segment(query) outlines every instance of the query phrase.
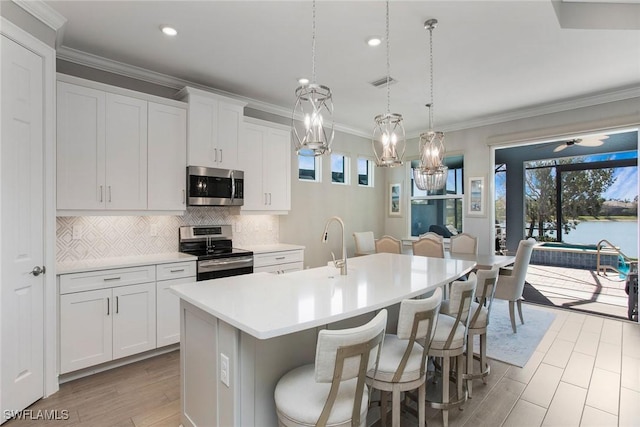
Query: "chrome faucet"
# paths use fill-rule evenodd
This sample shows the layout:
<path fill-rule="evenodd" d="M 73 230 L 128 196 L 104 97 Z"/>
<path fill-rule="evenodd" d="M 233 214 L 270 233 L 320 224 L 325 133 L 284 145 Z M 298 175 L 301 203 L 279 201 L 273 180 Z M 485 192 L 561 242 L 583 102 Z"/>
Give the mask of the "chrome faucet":
<path fill-rule="evenodd" d="M 341 218 L 337 216 L 332 216 L 326 223 L 322 238 L 322 242 L 326 244 L 328 237 L 328 228 L 332 221 L 335 221 L 339 223 L 341 227 L 342 239 L 342 258 L 337 261 L 333 252 L 331 252 L 332 257 L 335 268 L 340 268 L 340 275 L 347 275 L 346 249 L 345 245 L 344 232 L 345 227 L 343 222 Z"/>

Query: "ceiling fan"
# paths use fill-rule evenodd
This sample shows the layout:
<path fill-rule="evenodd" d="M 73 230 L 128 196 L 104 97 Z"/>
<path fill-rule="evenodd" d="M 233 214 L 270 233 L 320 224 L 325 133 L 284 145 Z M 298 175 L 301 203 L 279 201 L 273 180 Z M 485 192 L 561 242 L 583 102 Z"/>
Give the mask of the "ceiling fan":
<path fill-rule="evenodd" d="M 553 152 L 557 153 L 562 151 L 569 147 L 576 145 L 588 147 L 595 147 L 603 145 L 605 140 L 610 137 L 606 135 L 593 135 L 588 137 L 578 138 L 574 138 L 569 140 L 561 141 L 559 145 L 554 148 Z"/>

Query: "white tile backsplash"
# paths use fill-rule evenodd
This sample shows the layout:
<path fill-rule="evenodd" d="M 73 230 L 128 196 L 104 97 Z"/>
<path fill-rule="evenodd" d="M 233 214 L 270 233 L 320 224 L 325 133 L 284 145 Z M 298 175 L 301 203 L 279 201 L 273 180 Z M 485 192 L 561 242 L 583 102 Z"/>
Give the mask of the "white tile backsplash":
<path fill-rule="evenodd" d="M 56 230 L 57 238 L 56 243 L 57 249 L 56 258 L 58 262 L 171 252 L 178 252 L 178 227 L 185 225 L 232 225 L 234 246 L 269 244 L 277 243 L 279 238 L 279 226 L 278 215 L 241 215 L 238 207 L 190 207 L 183 216 L 99 216 L 57 217 Z"/>

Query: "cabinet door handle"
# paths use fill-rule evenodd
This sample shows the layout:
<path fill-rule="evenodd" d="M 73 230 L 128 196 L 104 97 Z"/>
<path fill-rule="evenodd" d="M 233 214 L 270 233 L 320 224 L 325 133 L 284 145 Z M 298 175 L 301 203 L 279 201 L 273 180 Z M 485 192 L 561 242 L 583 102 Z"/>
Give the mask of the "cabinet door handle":
<path fill-rule="evenodd" d="M 186 202 L 186 192 L 183 188 L 182 193 L 182 204 L 184 205 Z"/>
<path fill-rule="evenodd" d="M 222 149 L 218 150 L 220 151 L 220 161 L 222 164 L 223 160 L 223 151 Z"/>
<path fill-rule="evenodd" d="M 119 280 L 122 278 L 120 276 L 116 277 L 104 278 L 103 281 L 112 281 Z"/>
<path fill-rule="evenodd" d="M 269 205 L 273 204 L 272 203 L 272 193 L 269 193 Z"/>
<path fill-rule="evenodd" d="M 267 193 L 264 193 L 264 204 L 267 205 Z"/>
<path fill-rule="evenodd" d="M 214 148 L 214 162 L 218 162 L 217 157 L 217 148 Z"/>
<path fill-rule="evenodd" d="M 183 272 L 185 271 L 183 267 L 182 269 L 173 269 L 169 271 L 172 273 Z"/>
<path fill-rule="evenodd" d="M 284 260 L 285 258 L 285 256 L 281 256 L 283 257 L 277 257 L 274 259 L 279 260 Z"/>
<path fill-rule="evenodd" d="M 112 199 L 112 195 L 111 186 L 108 186 L 108 202 L 111 203 Z"/>
<path fill-rule="evenodd" d="M 119 298 L 120 297 L 116 296 L 116 310 L 115 312 L 116 314 L 119 313 Z"/>
<path fill-rule="evenodd" d="M 103 186 L 101 185 L 99 186 L 100 190 L 99 189 L 100 197 L 100 203 L 104 202 L 103 201 Z"/>
<path fill-rule="evenodd" d="M 111 298 L 107 297 L 107 316 L 111 315 L 110 314 L 110 299 Z"/>

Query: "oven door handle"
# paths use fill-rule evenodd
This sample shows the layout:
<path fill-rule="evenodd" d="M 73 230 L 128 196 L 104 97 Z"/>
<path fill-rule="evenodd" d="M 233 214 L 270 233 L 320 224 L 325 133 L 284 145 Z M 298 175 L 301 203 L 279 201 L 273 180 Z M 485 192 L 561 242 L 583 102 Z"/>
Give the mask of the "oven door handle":
<path fill-rule="evenodd" d="M 199 262 L 199 267 L 204 268 L 214 268 L 218 267 L 221 269 L 229 269 L 225 267 L 231 266 L 242 265 L 253 265 L 253 257 L 248 258 L 247 257 L 234 259 L 235 258 L 228 258 L 212 260 L 202 261 Z"/>

